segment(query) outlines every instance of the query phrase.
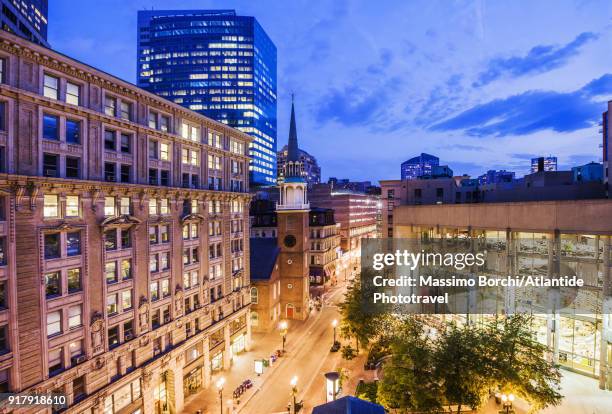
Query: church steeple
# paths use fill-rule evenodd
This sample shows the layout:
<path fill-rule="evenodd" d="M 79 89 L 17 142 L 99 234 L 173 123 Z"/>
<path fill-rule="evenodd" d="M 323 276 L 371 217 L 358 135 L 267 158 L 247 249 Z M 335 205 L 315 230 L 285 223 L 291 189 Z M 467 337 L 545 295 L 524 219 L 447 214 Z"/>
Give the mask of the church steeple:
<path fill-rule="evenodd" d="M 284 175 L 285 179 L 289 178 L 298 179 L 303 179 L 303 166 L 300 159 L 297 136 L 297 132 L 295 114 L 294 95 L 292 94 L 291 114 L 287 154 Z"/>
<path fill-rule="evenodd" d="M 297 133 L 295 116 L 294 97 L 292 93 L 292 100 L 290 126 L 287 150 L 287 156 L 284 168 L 284 177 L 280 186 L 280 201 L 277 205 L 277 211 L 298 210 L 309 210 L 309 205 L 307 198 L 307 186 L 303 171 L 303 165 L 300 159 L 297 137 Z"/>
<path fill-rule="evenodd" d="M 299 154 L 297 136 L 296 122 L 295 117 L 294 98 L 294 94 L 292 94 L 292 98 L 291 113 L 289 135 L 288 144 L 288 148 L 287 161 L 291 161 L 294 162 L 299 161 Z"/>

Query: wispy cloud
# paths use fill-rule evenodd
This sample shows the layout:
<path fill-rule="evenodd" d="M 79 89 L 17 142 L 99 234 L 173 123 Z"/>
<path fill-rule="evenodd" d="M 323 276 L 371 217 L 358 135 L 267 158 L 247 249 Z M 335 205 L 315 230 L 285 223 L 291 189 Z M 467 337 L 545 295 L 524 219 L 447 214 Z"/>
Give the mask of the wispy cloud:
<path fill-rule="evenodd" d="M 366 66 L 364 70 L 355 71 L 355 81 L 348 84 L 331 88 L 319 101 L 315 111 L 315 120 L 319 123 L 335 122 L 344 126 L 359 126 L 368 125 L 371 130 L 381 131 L 388 130 L 396 130 L 404 125 L 406 121 L 402 119 L 398 119 L 392 115 L 392 97 L 404 83 L 400 77 L 388 75 L 388 69 L 394 59 L 394 54 L 388 49 L 382 49 L 374 62 Z"/>
<path fill-rule="evenodd" d="M 480 73 L 476 82 L 472 85 L 477 87 L 486 85 L 500 78 L 505 77 L 515 78 L 527 75 L 547 72 L 565 65 L 573 56 L 577 55 L 581 47 L 593 40 L 597 39 L 598 35 L 591 32 L 583 32 L 570 42 L 562 46 L 546 45 L 539 45 L 532 48 L 526 55 L 521 57 L 517 56 L 506 58 L 496 58 L 491 60 L 487 65 L 487 69 Z"/>
<path fill-rule="evenodd" d="M 502 99 L 494 100 L 471 108 L 447 120 L 431 126 L 429 130 L 438 131 L 463 130 L 467 135 L 480 137 L 489 136 L 525 135 L 548 129 L 558 132 L 569 132 L 592 126 L 597 120 L 603 104 L 594 98 L 599 96 L 612 95 L 612 74 L 605 74 L 599 78 L 595 79 L 576 91 L 572 92 L 561 92 L 532 90 Z"/>

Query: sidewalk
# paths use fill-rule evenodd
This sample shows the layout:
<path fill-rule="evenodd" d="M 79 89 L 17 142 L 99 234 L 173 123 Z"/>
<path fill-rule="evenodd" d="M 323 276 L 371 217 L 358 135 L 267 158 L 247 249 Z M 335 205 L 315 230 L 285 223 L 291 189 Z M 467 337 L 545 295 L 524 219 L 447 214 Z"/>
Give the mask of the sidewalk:
<path fill-rule="evenodd" d="M 212 376 L 211 384 L 208 389 L 204 389 L 195 395 L 188 398 L 183 411 L 188 414 L 194 413 L 201 409 L 203 414 L 220 413 L 220 398 L 215 384 L 221 376 L 225 378 L 225 384 L 223 390 L 223 396 L 224 414 L 227 412 L 228 402 L 232 400 L 233 392 L 244 380 L 249 379 L 253 382 L 253 387 L 240 396 L 241 406 L 261 385 L 264 379 L 282 362 L 283 358 L 279 358 L 274 364 L 264 369 L 264 374 L 258 378 L 254 371 L 254 360 L 268 358 L 278 349 L 282 347 L 282 339 L 276 330 L 269 333 L 252 333 L 251 350 L 234 356 L 231 368 L 217 373 Z M 297 326 L 298 322 L 294 322 L 294 326 Z"/>

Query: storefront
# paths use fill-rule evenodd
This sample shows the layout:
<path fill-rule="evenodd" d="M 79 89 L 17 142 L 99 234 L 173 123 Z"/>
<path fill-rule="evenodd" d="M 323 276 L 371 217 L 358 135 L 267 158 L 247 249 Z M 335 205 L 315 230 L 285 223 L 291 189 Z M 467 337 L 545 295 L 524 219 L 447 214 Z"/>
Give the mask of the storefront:
<path fill-rule="evenodd" d="M 222 370 L 223 368 L 223 352 L 221 349 L 212 355 L 211 360 L 211 369 L 214 373 L 214 371 Z"/>
<path fill-rule="evenodd" d="M 245 350 L 246 342 L 246 333 L 242 333 L 238 335 L 232 340 L 231 345 L 232 354 L 235 355 Z"/>
<path fill-rule="evenodd" d="M 140 382 L 140 378 L 135 380 L 124 385 L 105 398 L 104 405 L 104 414 L 113 414 L 118 412 L 133 413 L 140 413 L 142 409 L 142 395 Z"/>
<path fill-rule="evenodd" d="M 202 389 L 203 383 L 203 377 L 202 373 L 203 371 L 202 366 L 197 366 L 190 370 L 183 378 L 183 384 L 184 388 L 183 390 L 185 398 L 196 393 Z"/>

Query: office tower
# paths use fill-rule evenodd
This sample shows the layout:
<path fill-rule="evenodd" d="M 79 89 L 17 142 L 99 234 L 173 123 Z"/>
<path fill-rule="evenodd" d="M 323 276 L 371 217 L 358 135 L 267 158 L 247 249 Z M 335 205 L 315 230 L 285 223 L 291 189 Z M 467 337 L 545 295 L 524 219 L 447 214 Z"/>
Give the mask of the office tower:
<path fill-rule="evenodd" d="M 8 31 L 33 42 L 44 46 L 49 47 L 47 40 L 48 10 L 48 0 L 0 0 L 2 11 L 0 15 L 0 25 L 2 29 Z"/>
<path fill-rule="evenodd" d="M 138 12 L 138 86 L 167 99 L 246 133 L 254 137 L 249 150 L 251 161 L 249 168 L 251 183 L 258 185 L 276 185 L 277 92 L 276 79 L 277 62 L 276 49 L 274 44 L 254 17 L 239 16 L 232 10 L 156 10 Z"/>
<path fill-rule="evenodd" d="M 0 150 L 3 173 L 0 182 L 0 388 L 4 392 L 65 393 L 70 413 L 137 413 L 182 412 L 186 396 L 210 387 L 212 373 L 230 367 L 234 355 L 249 347 L 249 288 L 248 187 L 246 150 L 251 137 L 70 58 L 2 31 L 0 57 L 7 68 L 0 91 Z M 204 184 L 210 176 L 218 178 L 218 189 L 210 192 Z"/>
<path fill-rule="evenodd" d="M 542 171 L 557 171 L 557 157 L 550 156 L 546 157 L 537 157 L 531 159 L 531 173 L 534 173 Z"/>
<path fill-rule="evenodd" d="M 439 165 L 439 158 L 430 154 L 423 153 L 406 161 L 401 164 L 401 180 L 414 179 L 424 176 L 430 176 L 433 171 L 433 167 Z"/>

